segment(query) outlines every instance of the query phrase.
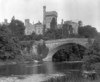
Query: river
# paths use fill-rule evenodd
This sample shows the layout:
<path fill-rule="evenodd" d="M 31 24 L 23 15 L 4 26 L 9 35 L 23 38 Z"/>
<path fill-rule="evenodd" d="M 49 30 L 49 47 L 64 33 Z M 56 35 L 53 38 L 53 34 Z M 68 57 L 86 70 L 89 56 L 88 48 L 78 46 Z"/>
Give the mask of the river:
<path fill-rule="evenodd" d="M 75 82 L 81 82 L 82 79 L 82 82 L 83 82 L 83 80 L 81 72 L 81 65 L 83 64 L 79 63 L 75 63 L 59 62 L 55 63 L 53 62 L 49 62 L 35 63 L 31 62 L 31 63 L 22 64 L 18 64 L 6 65 L 0 66 L 0 82 L 42 82 L 53 77 L 61 77 L 66 75 L 70 75 L 72 79 L 73 77 L 75 81 L 76 80 Z M 72 82 L 74 82 L 73 80 Z"/>

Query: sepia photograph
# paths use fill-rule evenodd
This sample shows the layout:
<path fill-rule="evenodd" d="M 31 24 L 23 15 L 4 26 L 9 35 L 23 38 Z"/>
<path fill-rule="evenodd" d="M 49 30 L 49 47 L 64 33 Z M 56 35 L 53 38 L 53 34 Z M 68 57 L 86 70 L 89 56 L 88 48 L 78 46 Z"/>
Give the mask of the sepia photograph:
<path fill-rule="evenodd" d="M 100 0 L 0 0 L 0 82 L 100 82 Z"/>

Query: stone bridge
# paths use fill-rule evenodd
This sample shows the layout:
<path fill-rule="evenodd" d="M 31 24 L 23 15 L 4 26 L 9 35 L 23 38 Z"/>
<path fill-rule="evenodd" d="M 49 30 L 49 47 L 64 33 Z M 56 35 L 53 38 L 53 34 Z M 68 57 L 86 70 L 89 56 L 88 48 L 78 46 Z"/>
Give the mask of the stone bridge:
<path fill-rule="evenodd" d="M 86 48 L 88 48 L 91 44 L 92 46 L 92 44 L 94 41 L 94 39 L 78 38 L 66 38 L 68 39 L 63 39 L 53 40 L 45 41 L 46 45 L 49 49 L 49 51 L 47 57 L 42 60 L 47 61 L 52 61 L 52 56 L 59 50 L 63 48 L 66 44 L 70 44 L 71 43 L 80 45 Z"/>

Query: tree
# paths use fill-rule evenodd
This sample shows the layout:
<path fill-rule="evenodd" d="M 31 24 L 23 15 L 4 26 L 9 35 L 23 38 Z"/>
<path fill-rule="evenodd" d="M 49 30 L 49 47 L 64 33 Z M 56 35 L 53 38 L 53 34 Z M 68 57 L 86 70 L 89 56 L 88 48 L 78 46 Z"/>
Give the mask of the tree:
<path fill-rule="evenodd" d="M 21 56 L 20 47 L 19 42 L 16 38 L 12 37 L 11 31 L 10 31 L 6 25 L 4 25 L 0 27 L 0 59 L 3 60 L 10 59 L 14 59 L 19 56 Z"/>
<path fill-rule="evenodd" d="M 48 31 L 44 33 L 44 39 L 47 40 L 57 39 L 61 39 L 62 37 L 62 29 L 48 29 Z"/>
<path fill-rule="evenodd" d="M 85 60 L 85 65 L 84 63 L 85 66 L 90 68 L 92 65 L 99 62 L 100 64 L 100 37 L 96 37 L 92 46 L 90 46 L 90 48 L 85 51 L 85 55 L 83 59 L 84 62 Z"/>
<path fill-rule="evenodd" d="M 44 37 L 44 39 L 47 40 L 56 39 L 55 36 L 55 30 L 53 29 L 49 29 L 45 32 Z"/>
<path fill-rule="evenodd" d="M 79 28 L 82 27 L 83 24 L 82 21 L 78 21 Z"/>
<path fill-rule="evenodd" d="M 79 27 L 78 32 L 81 37 L 85 36 L 83 37 L 87 38 L 93 38 L 97 35 L 97 31 L 96 28 L 93 27 L 89 25 L 87 25 L 83 27 Z"/>
<path fill-rule="evenodd" d="M 25 35 L 21 38 L 22 42 L 24 39 L 24 41 L 35 40 L 37 36 L 34 32 L 30 35 Z"/>
<path fill-rule="evenodd" d="M 24 36 L 24 33 L 25 27 L 23 22 L 19 20 L 12 19 L 11 23 L 8 25 L 10 26 L 8 26 L 12 33 L 12 36 L 16 37 L 20 39 Z"/>
<path fill-rule="evenodd" d="M 55 34 L 55 38 L 57 39 L 61 39 L 62 37 L 62 29 L 56 29 Z"/>
<path fill-rule="evenodd" d="M 42 40 L 40 40 L 40 42 L 37 47 L 38 58 L 36 59 L 41 60 L 47 56 L 49 50 L 46 45 L 44 41 Z"/>
<path fill-rule="evenodd" d="M 63 47 L 55 53 L 53 57 L 54 59 L 54 61 L 81 61 L 82 57 L 83 59 L 85 48 L 77 44 L 74 44 L 70 43 L 72 44 L 67 44 L 67 45 Z"/>
<path fill-rule="evenodd" d="M 43 39 L 43 35 L 36 35 L 36 36 L 35 40 L 39 40 Z"/>
<path fill-rule="evenodd" d="M 56 19 L 54 18 L 53 18 L 50 24 L 50 28 L 52 29 L 56 29 L 57 25 Z"/>
<path fill-rule="evenodd" d="M 69 31 L 68 33 L 69 29 L 69 25 L 67 24 L 63 24 L 62 29 L 62 38 L 66 38 L 69 37 Z"/>

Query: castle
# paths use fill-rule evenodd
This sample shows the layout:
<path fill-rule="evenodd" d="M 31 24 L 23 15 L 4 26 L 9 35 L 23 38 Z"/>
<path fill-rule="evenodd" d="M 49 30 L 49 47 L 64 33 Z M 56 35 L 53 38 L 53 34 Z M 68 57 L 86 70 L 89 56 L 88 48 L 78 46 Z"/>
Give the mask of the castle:
<path fill-rule="evenodd" d="M 32 32 L 34 32 L 38 35 L 42 34 L 41 35 L 43 34 L 44 25 L 46 27 L 45 30 L 49 29 L 50 28 L 50 24 L 53 18 L 54 19 L 55 19 L 57 23 L 57 12 L 55 11 L 51 11 L 47 12 L 46 10 L 46 6 L 43 6 L 43 23 L 39 22 L 35 24 L 31 24 L 29 20 L 30 19 L 25 19 L 25 28 L 26 26 L 25 30 L 25 34 L 28 35 L 32 34 Z"/>
<path fill-rule="evenodd" d="M 52 20 L 55 20 L 56 22 L 57 23 L 57 19 L 58 15 L 56 11 L 46 11 L 46 6 L 43 6 L 43 22 L 42 24 L 39 20 L 38 22 L 34 24 L 33 22 L 33 24 L 29 22 L 31 21 L 29 19 L 25 19 L 25 25 L 24 23 L 25 27 L 25 35 L 29 35 L 33 33 L 33 32 L 38 35 L 43 35 L 44 32 L 51 28 L 51 24 Z M 69 28 L 68 26 L 69 35 L 70 33 L 77 34 L 78 34 L 78 27 L 82 25 L 81 21 L 80 20 L 79 24 L 75 22 L 71 21 L 64 21 L 62 20 L 61 24 L 57 24 L 57 27 L 57 29 L 58 29 L 62 28 L 63 24 L 67 24 L 69 26 L 70 26 L 70 27 Z M 8 24 L 7 19 L 5 19 L 3 24 L 9 25 Z M 72 29 L 70 31 L 70 28 L 71 26 Z"/>
<path fill-rule="evenodd" d="M 34 24 L 33 22 L 33 24 L 29 22 L 31 21 L 29 19 L 25 19 L 25 24 L 24 22 L 25 28 L 25 35 L 32 35 L 30 34 L 35 33 L 37 35 L 43 35 L 43 33 L 47 31 L 47 30 L 51 28 L 51 27 L 54 28 L 55 28 L 55 27 L 50 26 L 52 25 L 51 24 L 55 19 L 56 24 L 57 23 L 57 19 L 58 15 L 56 11 L 46 11 L 46 6 L 43 6 L 43 20 L 42 24 L 39 20 L 38 22 Z M 62 18 L 61 24 L 57 24 L 56 26 L 56 30 L 57 29 L 61 29 L 64 25 L 68 25 L 66 26 L 68 33 L 69 34 L 78 34 L 78 27 L 82 27 L 83 25 L 82 21 L 78 21 L 78 24 L 77 22 L 69 21 L 64 21 Z M 4 19 L 4 22 L 0 23 L 2 26 L 2 24 L 7 25 L 9 25 L 8 21 L 6 20 L 8 19 Z M 14 15 L 12 19 L 14 19 L 15 21 L 15 19 Z"/>
<path fill-rule="evenodd" d="M 33 32 L 37 34 L 38 35 L 42 35 L 45 27 L 45 31 L 46 31 L 51 28 L 50 27 L 51 21 L 54 19 L 57 23 L 57 19 L 58 15 L 56 11 L 46 11 L 46 6 L 43 6 L 43 23 L 39 22 L 35 24 L 31 24 L 29 21 L 29 19 L 26 19 L 25 21 L 25 25 L 26 29 L 25 30 L 25 34 L 28 35 L 32 34 Z M 71 21 L 62 21 L 61 24 L 57 24 L 57 28 L 60 29 L 58 28 L 62 28 L 64 22 L 64 24 L 66 24 L 70 25 L 72 28 L 72 33 L 74 34 L 78 34 L 78 25 L 79 27 L 78 23 Z M 69 33 L 70 35 L 70 30 Z M 69 29 L 70 29 L 70 28 L 69 27 Z"/>
<path fill-rule="evenodd" d="M 33 32 L 37 34 L 38 35 L 42 35 L 43 33 L 43 25 L 39 20 L 39 22 L 35 24 L 31 24 L 29 19 L 25 19 L 25 35 L 29 35 L 33 33 Z"/>

